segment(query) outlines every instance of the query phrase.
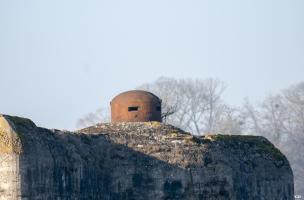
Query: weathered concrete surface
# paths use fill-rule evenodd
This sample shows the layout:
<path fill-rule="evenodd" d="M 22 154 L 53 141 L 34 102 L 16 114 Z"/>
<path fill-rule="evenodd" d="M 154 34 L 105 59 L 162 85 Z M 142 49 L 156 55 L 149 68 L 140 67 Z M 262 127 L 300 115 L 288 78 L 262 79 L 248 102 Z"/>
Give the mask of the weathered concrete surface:
<path fill-rule="evenodd" d="M 0 169 L 0 199 L 64 199 L 68 200 L 77 199 L 101 199 L 110 200 L 137 199 L 141 200 L 198 199 L 225 199 L 251 200 L 255 199 L 268 200 L 293 199 L 293 175 L 287 159 L 270 143 L 264 137 L 244 136 L 226 136 L 220 135 L 196 137 L 170 126 L 155 122 L 136 123 L 101 124 L 73 133 L 36 127 L 34 123 L 26 119 L 7 116 L 0 116 L 1 133 L 0 138 L 0 156 L 1 160 Z"/>
<path fill-rule="evenodd" d="M 19 173 L 19 156 L 21 152 L 21 144 L 20 139 L 6 119 L 0 115 L 0 200 L 5 200 L 16 199 L 20 194 L 20 181 L 18 173 Z"/>

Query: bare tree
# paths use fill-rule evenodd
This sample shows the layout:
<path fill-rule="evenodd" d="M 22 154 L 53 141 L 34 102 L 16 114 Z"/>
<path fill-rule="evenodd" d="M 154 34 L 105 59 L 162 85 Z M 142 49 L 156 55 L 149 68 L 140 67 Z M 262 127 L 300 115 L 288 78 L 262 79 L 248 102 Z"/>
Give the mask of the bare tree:
<path fill-rule="evenodd" d="M 215 133 L 226 134 L 236 134 L 240 135 L 243 134 L 244 130 L 243 124 L 244 126 L 244 120 L 240 110 L 236 108 L 228 107 L 230 106 L 225 106 L 218 119 L 217 123 L 215 124 L 214 131 Z"/>
<path fill-rule="evenodd" d="M 180 106 L 181 99 L 180 98 L 178 81 L 172 78 L 160 77 L 162 78 L 156 79 L 158 80 L 153 83 L 147 83 L 140 86 L 136 89 L 140 89 L 149 91 L 155 94 L 161 98 L 162 100 L 162 117 L 164 122 L 167 122 L 169 116 L 175 113 L 176 113 Z"/>
<path fill-rule="evenodd" d="M 244 107 L 243 114 L 247 133 L 263 135 L 271 141 L 285 154 L 290 162 L 293 169 L 295 180 L 295 190 L 297 194 L 304 195 L 304 172 L 303 168 L 304 164 L 304 144 L 303 146 L 304 138 L 304 83 L 300 83 L 299 85 L 292 86 L 287 89 L 283 90 L 278 94 L 267 97 L 262 103 L 254 106 L 247 102 Z"/>
<path fill-rule="evenodd" d="M 100 108 L 93 112 L 89 113 L 85 116 L 77 121 L 77 128 L 82 128 L 94 125 L 98 123 L 105 122 L 110 122 L 110 116 L 109 109 L 101 108 Z"/>
<path fill-rule="evenodd" d="M 177 79 L 162 77 L 154 82 L 140 86 L 139 89 L 147 90 L 159 96 L 163 101 L 164 121 L 191 132 L 195 134 L 198 134 L 214 132 L 219 127 L 219 123 L 222 123 L 224 119 L 224 115 L 228 113 L 229 107 L 223 103 L 221 96 L 225 89 L 225 85 L 221 81 L 213 79 L 200 80 L 200 79 L 192 80 L 194 79 Z"/>

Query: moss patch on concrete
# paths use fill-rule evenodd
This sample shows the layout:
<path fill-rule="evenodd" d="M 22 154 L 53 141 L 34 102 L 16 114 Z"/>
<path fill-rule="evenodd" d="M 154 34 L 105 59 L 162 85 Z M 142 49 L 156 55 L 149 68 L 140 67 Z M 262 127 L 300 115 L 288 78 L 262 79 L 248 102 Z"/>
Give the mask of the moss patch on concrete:
<path fill-rule="evenodd" d="M 2 117 L 6 120 L 12 124 L 13 124 L 14 127 L 23 127 L 25 126 L 31 128 L 35 128 L 36 126 L 34 122 L 29 119 L 16 116 L 0 115 L 0 117 Z"/>
<path fill-rule="evenodd" d="M 256 147 L 257 152 L 261 154 L 268 154 L 272 156 L 275 160 L 284 160 L 285 156 L 281 153 L 279 149 L 278 149 L 270 142 L 265 138 L 261 136 L 241 135 L 222 135 L 218 134 L 220 135 L 211 135 L 205 136 L 212 141 L 221 141 L 231 143 L 238 143 L 247 144 L 251 147 Z"/>

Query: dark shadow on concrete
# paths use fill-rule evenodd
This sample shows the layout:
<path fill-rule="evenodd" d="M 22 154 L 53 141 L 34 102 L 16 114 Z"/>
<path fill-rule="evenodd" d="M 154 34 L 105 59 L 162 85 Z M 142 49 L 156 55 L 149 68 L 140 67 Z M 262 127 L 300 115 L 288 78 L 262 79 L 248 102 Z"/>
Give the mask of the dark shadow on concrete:
<path fill-rule="evenodd" d="M 142 199 L 183 199 L 198 196 L 193 194 L 189 171 L 154 158 L 134 150 L 123 145 L 116 144 L 112 142 L 103 135 L 90 135 L 80 134 L 78 135 L 66 133 L 61 135 L 59 131 L 52 132 L 46 129 L 38 128 L 28 131 L 20 131 L 23 145 L 23 153 L 20 157 L 21 187 L 21 193 L 23 199 L 101 199 L 121 200 Z"/>
<path fill-rule="evenodd" d="M 20 157 L 21 193 L 22 199 L 71 200 L 79 199 L 84 200 L 93 200 L 97 199 L 106 200 L 166 200 L 183 199 L 192 200 L 196 199 L 207 200 L 247 199 L 263 199 L 262 196 L 250 194 L 250 188 L 266 193 L 263 185 L 252 185 L 252 174 L 247 169 L 246 163 L 240 163 L 239 167 L 222 176 L 217 175 L 224 169 L 216 168 L 224 164 L 218 165 L 207 153 L 201 166 L 191 166 L 184 168 L 163 161 L 137 151 L 124 145 L 113 143 L 105 134 L 94 135 L 78 134 L 45 129 L 36 127 L 16 126 L 17 131 L 22 141 L 23 151 Z M 288 193 L 282 190 L 277 192 L 285 195 L 280 199 L 289 199 L 293 189 L 292 184 Z M 245 176 L 235 176 L 241 173 Z M 226 170 L 230 167 L 228 162 Z M 259 190 L 253 187 L 261 187 Z"/>

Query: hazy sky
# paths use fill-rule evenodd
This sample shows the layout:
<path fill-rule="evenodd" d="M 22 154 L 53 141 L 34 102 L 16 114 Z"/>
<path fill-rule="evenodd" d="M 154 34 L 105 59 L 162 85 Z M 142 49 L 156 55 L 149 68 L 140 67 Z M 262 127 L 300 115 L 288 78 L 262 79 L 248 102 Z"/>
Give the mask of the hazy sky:
<path fill-rule="evenodd" d="M 271 92 L 276 92 L 290 85 L 304 80 L 304 0 L 298 0 L 182 0 L 120 0 L 97 1 L 55 0 L 46 1 L 36 0 L 0 0 L 0 113 L 15 115 L 31 118 L 37 125 L 54 128 L 74 129 L 78 119 L 102 106 L 109 106 L 109 102 L 117 93 L 134 88 L 142 83 L 154 81 L 160 76 L 180 78 L 218 78 L 228 85 L 225 95 L 227 102 L 236 105 L 243 103 L 244 97 L 248 97 L 254 101 L 261 99 Z"/>

